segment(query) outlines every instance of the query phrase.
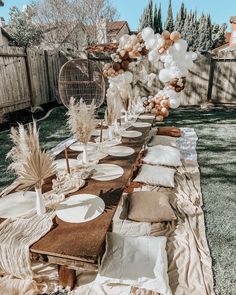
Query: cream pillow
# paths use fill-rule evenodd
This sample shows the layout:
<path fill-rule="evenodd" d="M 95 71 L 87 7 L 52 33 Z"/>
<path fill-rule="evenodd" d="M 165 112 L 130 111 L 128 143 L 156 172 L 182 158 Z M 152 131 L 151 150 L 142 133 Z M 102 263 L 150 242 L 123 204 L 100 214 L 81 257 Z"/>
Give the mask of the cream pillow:
<path fill-rule="evenodd" d="M 176 138 L 169 136 L 156 135 L 152 137 L 150 143 L 149 141 L 148 146 L 153 146 L 160 145 L 176 147 L 177 146 L 176 142 Z"/>
<path fill-rule="evenodd" d="M 106 250 L 102 260 L 101 266 L 99 269 L 98 274 L 95 280 L 96 283 L 105 284 L 117 284 L 128 285 L 158 292 L 164 295 L 171 295 L 171 291 L 169 286 L 169 282 L 167 273 L 168 269 L 166 246 L 166 237 L 160 237 L 142 236 L 136 237 L 124 236 L 113 233 L 107 233 Z"/>
<path fill-rule="evenodd" d="M 176 148 L 168 146 L 161 145 L 157 145 L 157 146 L 150 147 L 148 148 L 146 156 L 143 158 L 143 162 L 147 164 L 156 165 L 174 166 L 174 167 L 178 166 L 182 166 L 182 164 L 180 158 L 180 151 Z"/>
<path fill-rule="evenodd" d="M 174 169 L 160 166 L 154 166 L 143 164 L 141 167 L 139 172 L 137 176 L 133 181 L 138 182 L 145 183 L 150 185 L 154 185 L 168 187 L 174 187 L 174 179 L 175 171 Z"/>

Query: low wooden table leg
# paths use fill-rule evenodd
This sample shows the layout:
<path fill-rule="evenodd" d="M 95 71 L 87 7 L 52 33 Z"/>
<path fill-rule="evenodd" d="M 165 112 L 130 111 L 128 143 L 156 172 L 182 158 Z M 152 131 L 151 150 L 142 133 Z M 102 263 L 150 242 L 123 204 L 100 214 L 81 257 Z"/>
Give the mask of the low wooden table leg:
<path fill-rule="evenodd" d="M 76 281 L 76 271 L 65 266 L 59 265 L 58 267 L 59 281 L 59 285 L 60 285 L 64 287 L 70 287 L 71 289 L 71 290 L 75 287 Z"/>

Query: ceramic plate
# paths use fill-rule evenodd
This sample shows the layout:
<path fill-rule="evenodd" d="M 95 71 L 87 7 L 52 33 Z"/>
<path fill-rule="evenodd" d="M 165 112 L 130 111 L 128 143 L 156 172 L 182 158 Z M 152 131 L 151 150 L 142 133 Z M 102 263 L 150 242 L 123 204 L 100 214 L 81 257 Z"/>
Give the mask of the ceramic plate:
<path fill-rule="evenodd" d="M 92 161 L 97 161 L 104 158 L 108 155 L 108 153 L 100 151 L 94 151 L 96 152 L 90 151 L 88 153 L 88 161 L 94 162 Z M 83 155 L 82 153 L 78 155 L 77 159 L 80 161 L 84 160 L 83 159 Z"/>
<path fill-rule="evenodd" d="M 133 125 L 132 126 L 137 128 L 141 128 L 150 127 L 151 125 L 151 123 L 145 122 L 135 122 L 131 124 Z"/>
<path fill-rule="evenodd" d="M 100 136 L 101 130 L 100 129 L 96 129 L 92 131 L 91 135 L 94 136 Z M 106 137 L 108 136 L 108 129 L 103 129 L 103 136 Z"/>
<path fill-rule="evenodd" d="M 78 151 L 83 151 L 83 146 L 80 142 L 76 142 L 69 147 L 71 150 Z M 96 149 L 96 145 L 92 142 L 88 142 L 87 146 L 87 150 L 88 152 L 91 151 L 95 151 Z"/>
<path fill-rule="evenodd" d="M 16 192 L 8 195 L 2 198 L 0 198 L 0 218 L 14 218 L 19 217 L 23 215 L 29 211 L 36 208 L 36 193 L 34 192 L 25 192 L 21 191 L 23 192 Z"/>
<path fill-rule="evenodd" d="M 66 161 L 66 159 L 57 159 L 59 160 L 55 160 L 54 162 L 56 165 L 56 170 L 58 171 L 67 170 Z M 75 159 L 69 159 L 69 162 L 70 168 L 74 168 L 78 166 L 78 161 Z"/>
<path fill-rule="evenodd" d="M 57 216 L 62 220 L 66 222 L 73 223 L 80 223 L 89 221 L 94 219 L 103 213 L 103 212 L 105 208 L 105 204 L 103 200 L 99 197 L 95 195 L 89 194 L 79 194 L 77 195 L 73 195 L 57 205 L 56 212 Z"/>
<path fill-rule="evenodd" d="M 97 145 L 101 144 L 103 148 L 105 148 L 115 146 L 121 143 L 122 142 L 118 139 L 108 140 L 109 139 L 102 141 L 104 142 L 100 143 L 100 139 L 98 138 L 96 138 L 95 141 Z"/>
<path fill-rule="evenodd" d="M 128 130 L 129 131 L 124 131 L 121 133 L 122 137 L 131 138 L 139 137 L 143 134 L 142 133 L 138 131 Z"/>
<path fill-rule="evenodd" d="M 134 149 L 129 147 L 123 146 L 114 146 L 107 150 L 107 153 L 112 156 L 117 157 L 126 157 L 133 154 L 135 151 Z"/>
<path fill-rule="evenodd" d="M 155 118 L 155 116 L 150 114 L 143 114 L 138 117 L 140 119 L 146 120 L 150 120 Z"/>
<path fill-rule="evenodd" d="M 99 164 L 94 167 L 95 172 L 93 174 L 91 178 L 95 180 L 102 181 L 106 181 L 113 180 L 122 176 L 124 172 L 123 168 L 117 165 L 111 164 Z"/>

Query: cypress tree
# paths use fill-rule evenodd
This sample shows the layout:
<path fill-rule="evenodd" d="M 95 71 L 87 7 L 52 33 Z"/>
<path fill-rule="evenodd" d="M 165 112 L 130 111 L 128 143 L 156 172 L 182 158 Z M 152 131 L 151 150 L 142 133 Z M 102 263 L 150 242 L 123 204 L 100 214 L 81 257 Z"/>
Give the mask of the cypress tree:
<path fill-rule="evenodd" d="M 146 27 L 148 26 L 148 14 L 147 7 L 145 7 L 142 15 L 139 22 L 139 30 L 141 30 Z"/>
<path fill-rule="evenodd" d="M 154 29 L 154 25 L 153 22 L 154 24 L 153 17 L 153 2 L 154 1 L 150 0 L 148 6 L 148 24 L 149 24 L 148 26 Z"/>
<path fill-rule="evenodd" d="M 206 33 L 205 31 L 206 39 L 206 48 L 204 49 L 209 50 L 210 50 L 212 46 L 212 31 L 211 27 L 212 29 L 211 19 L 210 15 L 207 15 L 206 20 Z"/>
<path fill-rule="evenodd" d="M 185 20 L 186 18 L 186 13 L 187 15 L 186 9 L 184 5 L 184 3 L 182 3 L 179 11 L 177 14 L 175 22 L 174 27 L 175 30 L 181 33 L 183 29 Z"/>
<path fill-rule="evenodd" d="M 139 30 L 141 30 L 146 27 L 149 27 L 154 28 L 153 13 L 153 4 L 152 0 L 150 0 L 147 6 L 145 7 L 142 15 L 139 22 Z"/>
<path fill-rule="evenodd" d="M 209 15 L 205 16 L 206 15 L 202 15 L 200 18 L 199 23 L 198 43 L 198 50 L 201 51 L 207 51 L 212 48 L 211 47 L 212 42 L 211 35 L 211 20 Z"/>
<path fill-rule="evenodd" d="M 225 38 L 226 24 L 221 25 L 221 26 L 217 24 L 213 24 L 212 27 L 212 43 L 211 48 L 213 49 L 218 47 L 224 44 L 225 42 Z"/>
<path fill-rule="evenodd" d="M 190 48 L 191 50 L 196 51 L 198 46 L 198 24 L 197 15 L 197 11 L 196 11 L 193 13 L 191 25 L 192 27 L 192 32 L 193 36 L 192 45 Z"/>
<path fill-rule="evenodd" d="M 162 23 L 161 9 L 161 5 L 160 3 L 159 8 L 157 12 L 157 7 L 155 3 L 154 15 L 154 19 L 153 24 L 154 22 L 154 29 L 155 33 L 157 33 L 161 34 L 163 30 Z"/>
<path fill-rule="evenodd" d="M 169 31 L 170 32 L 172 32 L 174 29 L 174 23 L 173 18 L 172 5 L 171 0 L 169 0 L 168 13 L 165 25 L 165 29 Z"/>

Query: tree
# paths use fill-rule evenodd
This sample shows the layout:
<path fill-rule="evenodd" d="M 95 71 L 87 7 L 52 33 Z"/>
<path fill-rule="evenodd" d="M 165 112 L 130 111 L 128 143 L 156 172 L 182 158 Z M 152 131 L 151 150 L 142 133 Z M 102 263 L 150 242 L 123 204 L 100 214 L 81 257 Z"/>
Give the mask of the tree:
<path fill-rule="evenodd" d="M 145 7 L 142 15 L 139 22 L 139 30 L 141 30 L 146 27 L 150 27 L 154 29 L 154 25 L 153 12 L 153 4 L 152 0 L 149 0 L 149 2 L 146 7 Z"/>
<path fill-rule="evenodd" d="M 118 16 L 117 9 L 113 6 L 109 0 L 38 0 L 34 1 L 35 13 L 34 21 L 42 27 L 47 37 L 46 43 L 53 47 L 58 48 L 58 46 L 62 46 L 64 42 L 69 42 L 75 48 L 80 48 L 81 39 L 86 35 L 86 40 L 87 44 L 97 42 L 98 31 L 97 28 L 98 23 L 103 19 L 109 21 L 115 20 Z"/>
<path fill-rule="evenodd" d="M 154 24 L 153 17 L 153 2 L 154 1 L 150 0 L 148 6 L 148 22 L 150 27 L 154 29 L 153 22 Z"/>
<path fill-rule="evenodd" d="M 161 5 L 160 3 L 159 8 L 157 12 L 157 7 L 155 3 L 154 16 L 153 24 L 155 33 L 157 33 L 161 34 L 163 30 L 162 22 L 161 9 Z"/>
<path fill-rule="evenodd" d="M 14 6 L 14 7 L 10 8 L 10 13 L 9 11 L 10 19 L 9 24 L 7 29 L 9 33 L 15 41 L 14 44 L 15 45 L 23 47 L 29 47 L 34 45 L 38 45 L 40 43 L 42 36 L 42 30 L 39 29 L 38 26 L 34 24 L 32 20 L 34 15 L 33 10 L 34 12 L 33 7 L 30 6 L 26 6 L 24 10 L 22 11 L 21 12 L 18 8 Z"/>
<path fill-rule="evenodd" d="M 174 30 L 175 30 L 181 33 L 183 29 L 187 13 L 186 10 L 184 3 L 182 3 L 179 11 L 177 14 L 174 26 Z"/>
<path fill-rule="evenodd" d="M 168 12 L 166 21 L 165 26 L 165 30 L 169 30 L 167 31 L 172 32 L 174 29 L 174 23 L 173 18 L 172 5 L 171 0 L 169 0 Z"/>
<path fill-rule="evenodd" d="M 197 49 L 201 51 L 207 51 L 211 49 L 212 40 L 211 33 L 211 20 L 209 15 L 206 15 L 202 14 L 199 21 L 198 40 L 198 47 Z"/>
<path fill-rule="evenodd" d="M 213 24 L 212 27 L 212 49 L 216 48 L 224 44 L 225 44 L 225 34 L 227 26 L 226 24 L 221 25 L 221 26 L 217 24 Z"/>

